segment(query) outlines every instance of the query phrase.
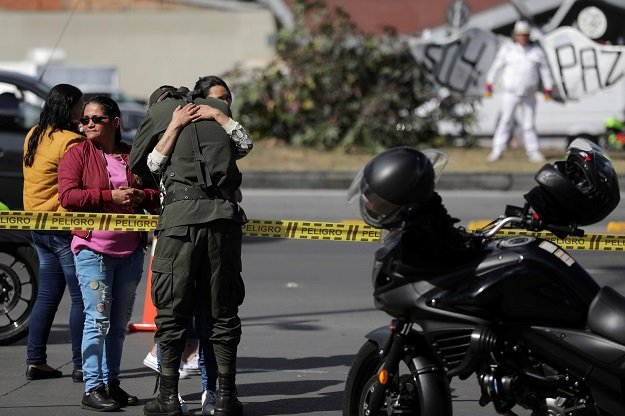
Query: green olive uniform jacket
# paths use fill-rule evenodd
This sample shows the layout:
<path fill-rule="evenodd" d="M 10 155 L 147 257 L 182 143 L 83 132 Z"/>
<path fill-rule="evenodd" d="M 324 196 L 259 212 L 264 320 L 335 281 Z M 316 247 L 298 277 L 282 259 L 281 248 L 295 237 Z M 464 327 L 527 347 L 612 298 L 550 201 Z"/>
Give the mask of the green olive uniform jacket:
<path fill-rule="evenodd" d="M 228 219 L 242 224 L 247 221 L 245 213 L 235 200 L 235 192 L 241 185 L 242 176 L 236 164 L 237 153 L 235 145 L 223 128 L 215 120 L 206 120 L 188 124 L 180 133 L 162 176 L 165 193 L 163 197 L 163 206 L 157 230 L 180 226 L 205 223 L 219 219 Z M 186 99 L 168 98 L 151 106 L 135 137 L 130 157 L 131 171 L 147 181 L 155 181 L 147 166 L 147 155 L 151 152 L 166 129 L 172 117 L 173 112 L 178 105 L 185 106 Z M 195 97 L 193 102 L 197 104 L 206 104 L 219 109 L 227 115 L 231 114 L 229 107 L 220 99 Z"/>

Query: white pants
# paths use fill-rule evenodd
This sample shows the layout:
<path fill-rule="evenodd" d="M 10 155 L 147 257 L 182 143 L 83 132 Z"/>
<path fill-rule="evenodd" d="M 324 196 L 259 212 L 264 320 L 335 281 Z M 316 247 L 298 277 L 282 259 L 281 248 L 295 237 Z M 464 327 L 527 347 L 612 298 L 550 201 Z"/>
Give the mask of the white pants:
<path fill-rule="evenodd" d="M 492 151 L 495 153 L 501 153 L 506 149 L 507 143 L 512 133 L 515 111 L 518 106 L 521 110 L 521 116 L 522 138 L 527 153 L 531 153 L 539 150 L 538 138 L 535 129 L 535 113 L 536 99 L 535 95 L 520 96 L 504 91 L 502 97 L 500 118 L 494 134 Z"/>

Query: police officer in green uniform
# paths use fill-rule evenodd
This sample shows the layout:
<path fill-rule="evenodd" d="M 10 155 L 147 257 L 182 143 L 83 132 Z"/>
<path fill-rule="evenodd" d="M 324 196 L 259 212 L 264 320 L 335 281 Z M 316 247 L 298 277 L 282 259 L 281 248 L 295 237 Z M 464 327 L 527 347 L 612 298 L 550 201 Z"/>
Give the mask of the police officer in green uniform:
<path fill-rule="evenodd" d="M 152 300 L 157 311 L 155 340 L 161 348 L 161 369 L 159 395 L 144 407 L 144 415 L 172 415 L 181 414 L 178 398 L 179 365 L 185 345 L 187 329 L 195 308 L 199 307 L 204 325 L 212 325 L 211 339 L 218 366 L 218 386 L 215 415 L 241 415 L 242 406 L 236 395 L 235 381 L 237 348 L 241 334 L 241 324 L 237 308 L 242 304 L 245 292 L 241 274 L 241 256 L 242 226 L 246 221 L 245 213 L 235 200 L 235 193 L 241 183 L 241 174 L 236 164 L 237 154 L 234 144 L 223 128 L 215 120 L 204 120 L 189 124 L 181 130 L 162 177 L 165 191 L 162 211 L 157 228 L 158 238 L 152 263 Z M 147 157 L 165 131 L 177 106 L 192 102 L 217 108 L 230 117 L 231 111 L 223 101 L 189 93 L 184 96 L 173 96 L 155 103 L 150 108 L 135 138 L 131 155 L 131 170 L 146 180 L 150 178 L 146 163 Z"/>

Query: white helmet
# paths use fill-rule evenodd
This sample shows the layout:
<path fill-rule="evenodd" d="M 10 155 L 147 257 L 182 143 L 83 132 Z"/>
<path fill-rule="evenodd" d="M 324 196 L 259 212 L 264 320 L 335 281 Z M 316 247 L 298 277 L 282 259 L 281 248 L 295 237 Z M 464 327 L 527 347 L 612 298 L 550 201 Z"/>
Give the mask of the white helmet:
<path fill-rule="evenodd" d="M 523 20 L 519 20 L 521 21 L 517 21 L 514 27 L 513 32 L 514 35 L 529 35 L 530 33 L 530 26 L 528 22 Z"/>

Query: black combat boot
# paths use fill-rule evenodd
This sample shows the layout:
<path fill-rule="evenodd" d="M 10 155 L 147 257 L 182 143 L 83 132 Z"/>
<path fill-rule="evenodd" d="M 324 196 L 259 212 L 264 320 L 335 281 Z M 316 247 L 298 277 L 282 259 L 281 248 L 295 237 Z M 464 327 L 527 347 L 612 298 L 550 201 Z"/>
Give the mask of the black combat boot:
<path fill-rule="evenodd" d="M 235 373 L 227 374 L 218 373 L 218 386 L 214 416 L 241 416 L 243 408 L 242 403 L 238 400 L 237 395 L 235 381 Z"/>
<path fill-rule="evenodd" d="M 159 395 L 144 406 L 144 415 L 149 416 L 177 416 L 182 415 L 182 413 L 178 397 L 178 388 L 179 374 L 171 375 L 165 375 L 161 374 L 159 377 Z"/>

